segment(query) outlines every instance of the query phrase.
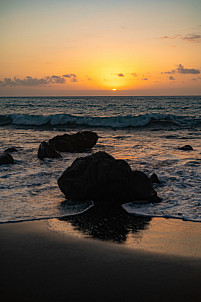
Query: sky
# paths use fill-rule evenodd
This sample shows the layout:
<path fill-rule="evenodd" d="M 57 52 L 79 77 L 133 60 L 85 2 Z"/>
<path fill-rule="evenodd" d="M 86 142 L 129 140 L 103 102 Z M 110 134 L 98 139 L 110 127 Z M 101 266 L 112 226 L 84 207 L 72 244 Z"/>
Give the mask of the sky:
<path fill-rule="evenodd" d="M 47 96 L 92 95 L 201 95 L 201 0 L 195 0 L 120 0 L 26 0 L 0 0 L 0 96 Z"/>

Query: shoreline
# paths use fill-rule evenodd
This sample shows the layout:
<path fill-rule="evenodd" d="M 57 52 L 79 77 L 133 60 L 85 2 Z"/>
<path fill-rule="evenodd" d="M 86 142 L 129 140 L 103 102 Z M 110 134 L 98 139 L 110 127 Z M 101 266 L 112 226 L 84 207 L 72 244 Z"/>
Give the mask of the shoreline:
<path fill-rule="evenodd" d="M 8 223 L 0 225 L 0 234 L 1 276 L 0 281 L 1 301 L 5 302 L 32 301 L 79 301 L 83 300 L 96 301 L 200 301 L 201 291 L 200 283 L 201 279 L 201 257 L 188 257 L 154 253 L 146 250 L 134 248 L 127 248 L 121 244 L 70 236 L 58 230 L 53 232 L 49 228 L 47 221 L 34 221 L 30 222 Z M 162 223 L 158 220 L 158 227 Z M 174 233 L 171 238 L 174 239 Z"/>
<path fill-rule="evenodd" d="M 0 222 L 0 228 L 8 226 L 9 229 L 18 225 L 33 225 L 33 231 L 36 227 L 36 225 L 45 224 L 47 228 L 45 234 L 49 237 L 51 233 L 55 234 L 59 239 L 60 235 L 64 240 L 68 239 L 88 241 L 103 242 L 106 244 L 111 244 L 117 247 L 121 247 L 125 249 L 130 249 L 134 251 L 142 251 L 161 255 L 185 257 L 191 257 L 201 259 L 201 223 L 196 221 L 188 221 L 176 218 L 154 217 L 150 217 L 138 215 L 128 214 L 126 218 L 130 216 L 133 217 L 135 222 L 134 231 L 129 229 L 126 234 L 122 234 L 126 237 L 122 239 L 121 228 L 126 222 L 118 217 L 115 223 L 119 225 L 117 229 L 111 230 L 110 228 L 111 234 L 108 236 L 104 236 L 105 229 L 102 223 L 100 227 L 95 219 L 95 222 L 91 220 L 91 213 L 89 217 L 90 210 L 75 215 L 47 218 L 42 218 L 26 220 Z M 104 224 L 107 228 L 112 227 L 107 222 L 104 216 Z M 84 225 L 90 223 L 90 229 Z M 96 233 L 90 232 L 96 227 Z M 101 234 L 98 233 L 101 226 Z M 115 216 L 109 218 L 113 220 Z M 120 234 L 118 239 L 117 232 Z"/>

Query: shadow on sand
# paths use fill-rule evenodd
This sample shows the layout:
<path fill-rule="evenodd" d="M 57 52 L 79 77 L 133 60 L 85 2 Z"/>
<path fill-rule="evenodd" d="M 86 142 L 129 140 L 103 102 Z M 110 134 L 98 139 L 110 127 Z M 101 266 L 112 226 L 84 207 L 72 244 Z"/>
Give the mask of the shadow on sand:
<path fill-rule="evenodd" d="M 126 240 L 129 233 L 134 234 L 146 229 L 152 219 L 148 217 L 137 216 L 129 214 L 120 206 L 105 206 L 97 204 L 84 213 L 73 216 L 64 217 L 60 218 L 61 221 L 71 223 L 71 225 L 85 236 L 106 241 L 112 241 L 118 243 L 124 243 Z"/>

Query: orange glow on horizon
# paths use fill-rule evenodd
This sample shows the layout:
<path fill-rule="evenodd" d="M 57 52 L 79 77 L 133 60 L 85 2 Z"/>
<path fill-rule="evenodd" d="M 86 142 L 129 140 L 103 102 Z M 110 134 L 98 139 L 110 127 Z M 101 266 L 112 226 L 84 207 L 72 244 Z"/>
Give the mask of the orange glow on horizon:
<path fill-rule="evenodd" d="M 52 0 L 51 5 L 47 7 L 44 1 L 35 2 L 28 0 L 26 7 L 19 4 L 11 6 L 9 1 L 4 1 L 2 10 L 0 2 L 0 26 L 4 29 L 1 36 L 0 65 L 0 96 L 18 95 L 37 95 L 44 94 L 61 95 L 70 94 L 74 95 L 86 91 L 104 91 L 117 92 L 122 94 L 155 95 L 170 95 L 201 94 L 201 64 L 200 57 L 201 49 L 200 26 L 200 12 L 197 8 L 197 0 L 192 0 L 183 8 L 186 15 L 190 13 L 188 20 L 181 15 L 181 6 L 171 1 L 167 2 L 165 15 L 158 12 L 158 4 L 145 1 L 146 5 L 142 0 L 137 7 L 135 1 L 126 0 L 114 6 L 114 1 L 87 1 L 84 6 L 82 0 L 72 1 L 64 1 L 58 0 L 59 5 Z"/>

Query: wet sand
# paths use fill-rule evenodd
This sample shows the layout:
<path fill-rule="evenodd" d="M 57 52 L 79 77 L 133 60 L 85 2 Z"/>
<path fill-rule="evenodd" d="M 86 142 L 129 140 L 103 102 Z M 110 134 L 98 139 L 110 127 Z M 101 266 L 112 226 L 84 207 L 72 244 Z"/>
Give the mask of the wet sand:
<path fill-rule="evenodd" d="M 53 232 L 49 230 L 47 221 L 0 224 L 0 255 L 1 263 L 0 296 L 1 302 L 50 301 L 122 301 L 200 301 L 201 294 L 201 257 L 195 256 L 173 255 L 149 252 L 145 249 L 141 250 L 127 247 L 121 244 L 116 244 L 95 239 L 89 239 L 70 236 L 63 232 L 57 231 Z M 174 231 L 171 238 L 174 242 Z"/>

